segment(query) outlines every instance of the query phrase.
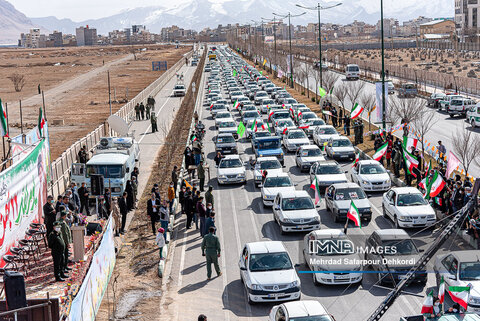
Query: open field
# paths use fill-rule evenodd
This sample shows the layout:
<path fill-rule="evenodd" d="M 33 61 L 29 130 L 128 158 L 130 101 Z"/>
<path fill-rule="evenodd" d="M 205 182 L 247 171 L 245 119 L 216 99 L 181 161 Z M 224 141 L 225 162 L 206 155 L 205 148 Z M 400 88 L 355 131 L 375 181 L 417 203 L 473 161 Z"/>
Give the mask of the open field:
<path fill-rule="evenodd" d="M 131 99 L 163 73 L 159 71 L 151 71 L 151 61 L 167 61 L 168 66 L 173 66 L 191 47 L 181 47 L 177 49 L 173 46 L 157 45 L 135 46 L 135 59 L 131 47 L 78 48 L 35 50 L 5 50 L 0 52 L 3 57 L 0 67 L 0 76 L 6 77 L 15 71 L 27 75 L 27 82 L 23 90 L 19 93 L 14 92 L 13 85 L 10 81 L 4 81 L 0 87 L 0 96 L 8 105 L 11 136 L 20 133 L 20 116 L 18 99 L 22 99 L 23 121 L 24 127 L 31 128 L 37 123 L 38 109 L 41 105 L 41 96 L 37 92 L 37 85 L 41 82 L 46 98 L 46 114 L 50 124 L 50 139 L 53 159 L 59 155 L 75 141 L 91 131 L 104 121 L 109 115 L 107 70 L 110 74 L 112 107 L 113 113 L 125 103 L 125 99 Z M 5 60 L 7 65 L 16 64 L 23 67 L 5 67 Z M 55 64 L 59 62 L 66 63 L 56 67 Z M 35 58 L 28 58 L 33 53 Z M 25 66 L 35 64 L 32 68 Z M 52 125 L 58 121 L 59 125 Z"/>

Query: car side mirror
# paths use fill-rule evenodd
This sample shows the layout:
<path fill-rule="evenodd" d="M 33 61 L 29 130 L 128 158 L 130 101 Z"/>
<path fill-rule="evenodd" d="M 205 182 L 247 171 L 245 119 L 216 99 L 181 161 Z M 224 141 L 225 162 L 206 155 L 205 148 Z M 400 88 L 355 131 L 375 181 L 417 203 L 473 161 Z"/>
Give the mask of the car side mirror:
<path fill-rule="evenodd" d="M 421 253 L 425 252 L 425 250 L 423 249 L 419 249 L 420 254 Z"/>
<path fill-rule="evenodd" d="M 258 187 L 261 188 L 263 187 L 263 184 L 259 184 Z"/>
<path fill-rule="evenodd" d="M 239 266 L 240 270 L 246 270 L 246 268 L 243 260 L 242 257 L 239 261 Z"/>
<path fill-rule="evenodd" d="M 348 170 L 343 173 L 347 174 L 348 172 Z"/>
<path fill-rule="evenodd" d="M 275 210 L 280 210 L 280 206 L 278 205 L 276 205 L 275 208 Z"/>
<path fill-rule="evenodd" d="M 457 279 L 455 275 L 451 274 L 447 274 L 446 277 L 447 278 L 452 280 L 456 280 Z"/>

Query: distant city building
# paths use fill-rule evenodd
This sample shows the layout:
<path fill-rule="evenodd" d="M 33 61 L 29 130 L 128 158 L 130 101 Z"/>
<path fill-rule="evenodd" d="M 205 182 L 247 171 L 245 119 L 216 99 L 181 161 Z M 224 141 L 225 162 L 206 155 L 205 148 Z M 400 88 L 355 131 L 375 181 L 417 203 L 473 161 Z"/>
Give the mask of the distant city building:
<path fill-rule="evenodd" d="M 63 36 L 62 32 L 55 31 L 51 34 L 49 34 L 48 39 L 51 41 L 53 41 L 53 46 L 56 47 L 62 47 L 63 45 Z"/>
<path fill-rule="evenodd" d="M 465 41 L 468 37 L 477 37 L 478 31 L 480 28 L 479 13 L 480 15 L 480 4 L 479 0 L 455 0 L 455 19 L 454 17 L 456 31 L 461 41 Z"/>
<path fill-rule="evenodd" d="M 450 20 L 434 20 L 420 25 L 420 37 L 423 39 L 429 39 L 450 38 L 455 32 L 455 25 L 454 21 Z"/>
<path fill-rule="evenodd" d="M 85 27 L 81 26 L 83 27 L 76 28 L 76 34 L 77 46 L 89 46 L 96 45 L 97 43 L 97 31 L 95 28 L 91 28 L 90 29 L 88 25 Z"/>

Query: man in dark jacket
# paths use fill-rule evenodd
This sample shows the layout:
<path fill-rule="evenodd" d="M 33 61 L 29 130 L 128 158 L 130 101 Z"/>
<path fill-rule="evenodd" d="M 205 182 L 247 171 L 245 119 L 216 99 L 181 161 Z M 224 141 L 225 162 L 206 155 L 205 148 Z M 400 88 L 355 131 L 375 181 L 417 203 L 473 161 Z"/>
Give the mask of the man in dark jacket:
<path fill-rule="evenodd" d="M 177 194 L 178 176 L 178 167 L 179 166 L 175 165 L 172 171 L 171 176 L 171 180 L 174 184 L 175 197 Z"/>
<path fill-rule="evenodd" d="M 193 218 L 194 213 L 193 211 L 194 205 L 192 195 L 193 194 L 189 191 L 186 192 L 185 203 L 185 211 L 187 218 L 186 225 L 186 229 L 190 229 Z"/>
<path fill-rule="evenodd" d="M 205 226 L 206 216 L 206 209 L 204 204 L 203 203 L 204 196 L 200 196 L 198 199 L 196 206 L 196 209 L 199 217 L 200 223 L 200 233 L 202 237 L 206 234 Z"/>
<path fill-rule="evenodd" d="M 143 103 L 144 102 L 141 102 L 139 108 L 141 115 L 141 119 L 144 120 L 145 118 L 145 107 Z"/>
<path fill-rule="evenodd" d="M 150 218 L 152 229 L 153 234 L 156 235 L 157 231 L 156 226 L 155 226 L 157 221 L 158 223 L 160 216 L 159 218 L 160 199 L 157 198 L 155 193 L 151 193 L 151 197 L 152 198 L 147 201 L 147 214 Z"/>
<path fill-rule="evenodd" d="M 120 210 L 120 213 L 122 217 L 122 222 L 120 232 L 122 234 L 126 233 L 125 232 L 125 228 L 128 211 L 127 200 L 127 192 L 124 192 L 122 196 L 119 200 L 118 202 Z"/>
<path fill-rule="evenodd" d="M 66 275 L 63 273 L 62 268 L 64 265 L 64 260 L 65 244 L 62 237 L 61 232 L 61 223 L 57 221 L 54 224 L 54 230 L 49 234 L 48 239 L 48 245 L 51 250 L 54 266 L 54 271 L 55 281 L 60 282 L 65 281 Z"/>
<path fill-rule="evenodd" d="M 90 215 L 89 207 L 88 205 L 89 193 L 87 188 L 85 182 L 83 182 L 78 190 L 78 192 L 80 199 L 80 207 L 79 212 L 82 213 L 86 213 L 86 215 Z"/>
<path fill-rule="evenodd" d="M 47 235 L 51 235 L 50 234 L 53 230 L 53 224 L 56 220 L 56 211 L 53 204 L 54 204 L 54 200 L 53 196 L 49 195 L 47 198 L 47 202 L 44 204 L 43 208 L 43 212 Z"/>

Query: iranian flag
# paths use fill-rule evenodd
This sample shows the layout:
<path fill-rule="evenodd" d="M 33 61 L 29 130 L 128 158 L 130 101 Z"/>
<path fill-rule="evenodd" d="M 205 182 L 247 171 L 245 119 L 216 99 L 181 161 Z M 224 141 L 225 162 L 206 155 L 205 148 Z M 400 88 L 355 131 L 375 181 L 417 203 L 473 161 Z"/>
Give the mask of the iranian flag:
<path fill-rule="evenodd" d="M 448 288 L 448 292 L 452 300 L 460 305 L 466 309 L 467 309 L 470 287 L 455 286 L 451 286 Z"/>
<path fill-rule="evenodd" d="M 212 103 L 209 108 L 211 111 L 212 109 L 214 104 Z"/>
<path fill-rule="evenodd" d="M 197 140 L 197 138 L 194 134 L 191 139 L 191 142 L 193 142 Z"/>
<path fill-rule="evenodd" d="M 315 205 L 317 205 L 321 200 L 320 192 L 320 188 L 318 184 L 317 178 L 315 176 L 315 180 L 312 183 L 310 187 L 310 188 L 314 189 L 315 193 Z"/>
<path fill-rule="evenodd" d="M 257 120 L 256 120 L 252 123 L 251 130 L 252 131 L 257 132 Z"/>
<path fill-rule="evenodd" d="M 302 113 L 300 110 L 299 113 L 297 115 L 297 122 L 299 120 L 302 115 Z"/>
<path fill-rule="evenodd" d="M 326 110 L 322 110 L 322 113 L 326 115 L 332 116 L 332 113 L 330 111 Z"/>
<path fill-rule="evenodd" d="M 426 191 L 424 195 L 424 198 L 427 198 L 428 193 L 429 194 L 427 190 L 428 182 L 428 176 L 424 178 L 423 179 L 419 184 L 419 188 L 420 187 L 424 190 Z"/>
<path fill-rule="evenodd" d="M 272 111 L 270 111 L 268 118 L 269 121 L 271 117 L 274 113 L 273 109 Z"/>
<path fill-rule="evenodd" d="M 404 144 L 406 150 L 409 152 L 412 150 L 412 146 L 416 151 L 418 143 L 418 139 L 417 139 L 410 137 L 404 136 L 403 140 L 403 144 Z"/>
<path fill-rule="evenodd" d="M 294 116 L 294 111 L 292 107 L 290 107 L 289 110 L 291 114 L 292 119 Z"/>
<path fill-rule="evenodd" d="M 356 157 L 354 162 L 352 166 L 353 168 L 359 161 L 359 153 L 356 153 Z"/>
<path fill-rule="evenodd" d="M 301 129 L 308 129 L 309 127 L 309 125 L 302 125 L 297 128 Z"/>
<path fill-rule="evenodd" d="M 0 98 L 0 136 L 3 137 L 9 137 L 8 135 L 7 120 L 7 116 L 5 111 L 3 107 L 3 104 Z"/>
<path fill-rule="evenodd" d="M 445 284 L 443 276 L 442 275 L 438 291 L 438 297 L 440 301 L 440 304 L 442 304 L 444 303 L 445 295 Z"/>
<path fill-rule="evenodd" d="M 282 133 L 284 136 L 288 130 L 288 129 L 289 128 L 285 127 Z"/>
<path fill-rule="evenodd" d="M 435 173 L 430 184 L 429 189 L 428 187 L 430 197 L 435 197 L 442 191 L 446 184 L 441 175 L 439 175 L 438 171 L 435 171 Z"/>
<path fill-rule="evenodd" d="M 359 212 L 352 199 L 350 207 L 347 213 L 347 220 L 349 219 L 354 222 L 355 226 L 357 226 L 361 228 L 361 221 Z"/>
<path fill-rule="evenodd" d="M 406 166 L 409 173 L 415 177 L 417 176 L 415 175 L 417 174 L 413 173 L 413 168 L 418 168 L 419 163 L 418 160 L 405 149 L 405 146 L 403 146 L 403 155 Z"/>
<path fill-rule="evenodd" d="M 380 147 L 372 157 L 374 160 L 379 161 L 385 154 L 387 150 L 388 146 L 388 142 L 385 143 L 385 144 Z"/>
<path fill-rule="evenodd" d="M 45 118 L 43 117 L 43 113 L 42 108 L 39 108 L 39 112 L 38 125 L 37 123 L 39 133 L 39 137 L 43 137 L 43 129 L 45 125 Z"/>
<path fill-rule="evenodd" d="M 363 113 L 364 108 L 362 107 L 357 103 L 356 102 L 352 110 L 351 111 L 351 119 L 354 119 L 361 115 L 362 111 Z"/>
<path fill-rule="evenodd" d="M 233 106 L 234 109 L 238 109 L 240 105 L 240 103 L 236 100 Z"/>
<path fill-rule="evenodd" d="M 434 304 L 433 295 L 433 289 L 427 296 L 424 301 L 422 306 L 421 313 L 424 314 L 429 314 L 433 313 L 433 302 Z"/>

